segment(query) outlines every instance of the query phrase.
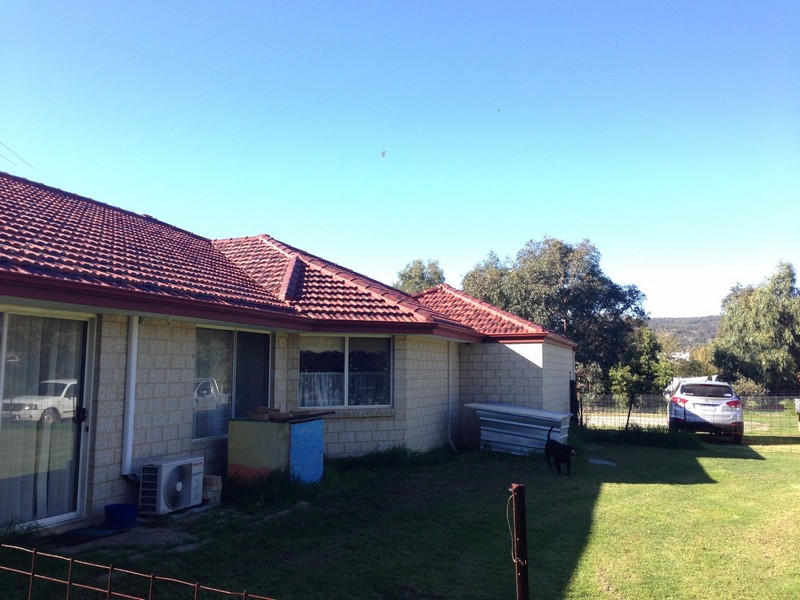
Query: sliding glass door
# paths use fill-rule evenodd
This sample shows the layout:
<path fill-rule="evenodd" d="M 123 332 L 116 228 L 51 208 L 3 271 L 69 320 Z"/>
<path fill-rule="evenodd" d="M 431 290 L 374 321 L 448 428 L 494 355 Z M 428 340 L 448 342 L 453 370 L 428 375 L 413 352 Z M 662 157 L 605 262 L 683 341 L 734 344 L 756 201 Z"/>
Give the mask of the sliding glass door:
<path fill-rule="evenodd" d="M 26 523 L 75 512 L 77 507 L 81 438 L 85 416 L 83 401 L 85 363 L 88 325 L 86 321 L 0 313 L 0 353 L 2 360 L 0 367 L 0 388 L 2 392 L 2 417 L 0 427 L 0 523 Z"/>

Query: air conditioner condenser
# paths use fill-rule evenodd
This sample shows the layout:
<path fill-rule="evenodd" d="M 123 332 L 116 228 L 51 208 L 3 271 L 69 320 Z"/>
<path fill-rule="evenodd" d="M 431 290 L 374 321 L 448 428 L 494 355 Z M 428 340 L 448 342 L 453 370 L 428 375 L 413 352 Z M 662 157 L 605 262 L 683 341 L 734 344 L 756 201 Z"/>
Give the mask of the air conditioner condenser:
<path fill-rule="evenodd" d="M 156 461 L 142 465 L 140 481 L 139 512 L 144 515 L 160 515 L 197 505 L 202 503 L 204 464 L 204 457 L 195 457 L 163 461 Z"/>

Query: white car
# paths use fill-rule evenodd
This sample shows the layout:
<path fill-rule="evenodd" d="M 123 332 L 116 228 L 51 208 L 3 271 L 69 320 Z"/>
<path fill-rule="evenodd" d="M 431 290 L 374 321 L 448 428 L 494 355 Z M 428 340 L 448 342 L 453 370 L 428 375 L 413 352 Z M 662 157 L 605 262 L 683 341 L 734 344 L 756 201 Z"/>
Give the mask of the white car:
<path fill-rule="evenodd" d="M 694 431 L 730 434 L 734 443 L 741 443 L 743 438 L 744 422 L 741 401 L 729 384 L 721 381 L 689 379 L 678 381 L 669 399 L 669 428 Z"/>
<path fill-rule="evenodd" d="M 71 418 L 75 416 L 78 388 L 77 379 L 54 379 L 41 381 L 24 395 L 4 400 L 2 404 L 2 415 L 3 419 L 26 421 L 40 421 L 44 423 L 57 423 L 63 418 Z"/>

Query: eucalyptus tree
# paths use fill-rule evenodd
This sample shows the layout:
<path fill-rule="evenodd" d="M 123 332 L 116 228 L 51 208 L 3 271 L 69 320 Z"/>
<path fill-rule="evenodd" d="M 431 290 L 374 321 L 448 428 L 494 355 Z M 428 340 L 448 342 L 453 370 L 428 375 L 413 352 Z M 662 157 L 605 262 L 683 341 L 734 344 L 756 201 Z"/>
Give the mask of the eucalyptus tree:
<path fill-rule="evenodd" d="M 780 262 L 773 274 L 758 286 L 734 286 L 722 304 L 722 315 L 718 334 L 714 342 L 713 361 L 724 379 L 734 381 L 745 378 L 764 385 L 771 390 L 795 390 L 800 386 L 800 292 L 796 285 L 796 271 L 790 263 Z"/>
<path fill-rule="evenodd" d="M 574 340 L 578 345 L 576 358 L 581 364 L 597 363 L 605 373 L 622 360 L 630 337 L 635 329 L 644 323 L 646 316 L 642 304 L 645 297 L 635 285 L 622 286 L 612 281 L 600 268 L 600 253 L 588 239 L 573 245 L 547 236 L 542 241 L 528 241 L 513 259 L 501 260 L 493 253 L 467 273 L 462 283 L 464 291 Z"/>
<path fill-rule="evenodd" d="M 445 275 L 443 270 L 439 265 L 438 260 L 428 260 L 426 264 L 420 259 L 415 259 L 407 264 L 405 268 L 398 272 L 398 281 L 393 284 L 393 287 L 411 294 L 429 289 L 445 282 Z"/>

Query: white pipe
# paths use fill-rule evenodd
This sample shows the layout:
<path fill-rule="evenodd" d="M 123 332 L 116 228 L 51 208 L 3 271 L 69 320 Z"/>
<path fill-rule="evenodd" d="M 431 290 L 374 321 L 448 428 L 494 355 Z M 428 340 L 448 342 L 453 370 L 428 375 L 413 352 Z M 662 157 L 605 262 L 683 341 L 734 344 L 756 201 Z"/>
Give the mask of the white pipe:
<path fill-rule="evenodd" d="M 139 316 L 131 316 L 129 319 L 127 353 L 126 383 L 125 390 L 123 424 L 121 474 L 124 478 L 132 475 L 132 464 L 134 429 L 134 422 L 136 395 L 139 325 Z"/>
<path fill-rule="evenodd" d="M 448 379 L 447 384 L 447 397 L 448 433 L 448 442 L 453 452 L 458 453 L 457 448 L 452 439 L 452 376 L 451 353 L 451 342 L 447 341 L 447 375 Z"/>

